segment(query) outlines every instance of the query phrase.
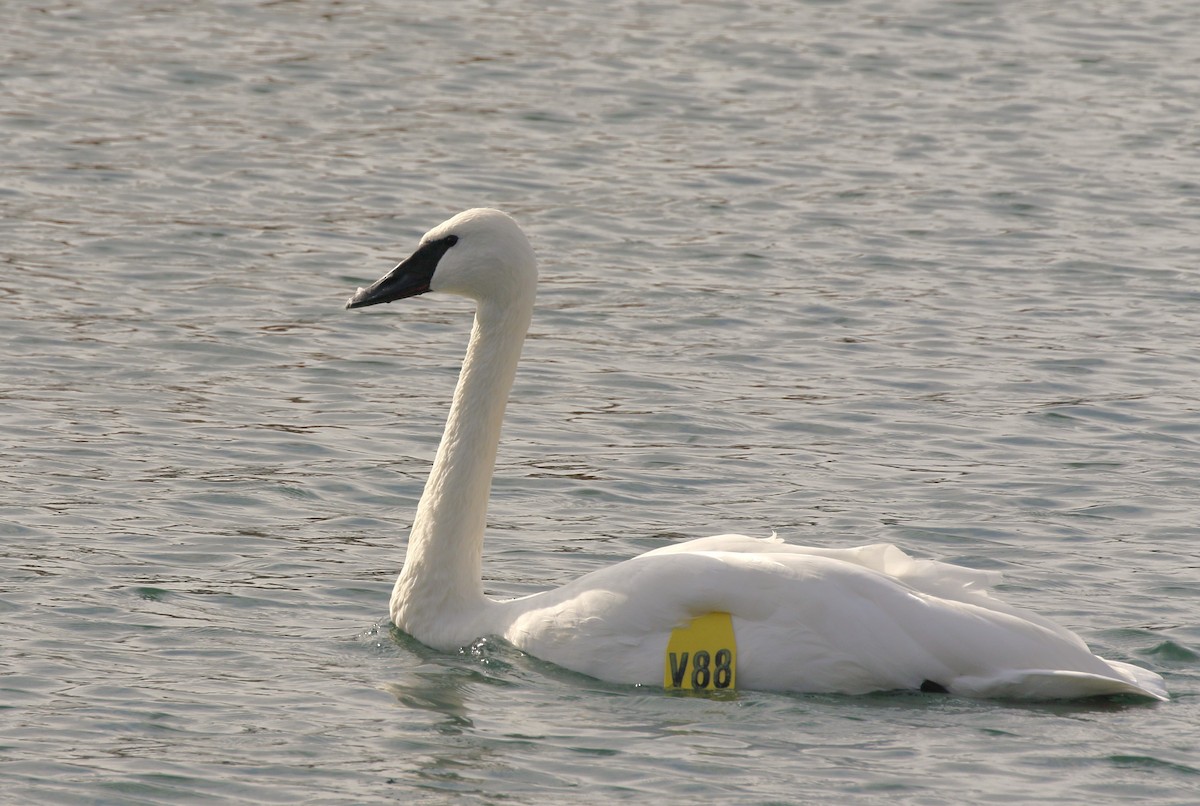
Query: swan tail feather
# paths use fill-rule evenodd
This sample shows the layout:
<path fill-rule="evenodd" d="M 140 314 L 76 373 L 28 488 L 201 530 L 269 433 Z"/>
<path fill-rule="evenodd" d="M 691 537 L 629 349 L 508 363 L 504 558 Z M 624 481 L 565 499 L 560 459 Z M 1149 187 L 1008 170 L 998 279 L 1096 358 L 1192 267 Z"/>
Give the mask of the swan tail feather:
<path fill-rule="evenodd" d="M 1096 696 L 1131 695 L 1163 701 L 1169 700 L 1162 678 L 1149 670 L 1117 662 L 1109 662 L 1119 677 L 1083 672 L 1056 670 L 1018 670 L 991 677 L 960 677 L 948 686 L 953 695 L 1006 699 L 1036 700 L 1073 699 Z"/>

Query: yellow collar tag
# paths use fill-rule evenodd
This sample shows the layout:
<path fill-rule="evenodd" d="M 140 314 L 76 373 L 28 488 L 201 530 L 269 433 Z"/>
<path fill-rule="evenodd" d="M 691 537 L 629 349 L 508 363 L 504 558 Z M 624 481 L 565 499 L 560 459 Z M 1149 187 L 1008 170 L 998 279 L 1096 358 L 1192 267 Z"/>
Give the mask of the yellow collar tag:
<path fill-rule="evenodd" d="M 732 690 L 736 688 L 736 643 L 730 614 L 726 612 L 713 612 L 694 618 L 689 625 L 672 630 L 668 644 L 664 664 L 664 688 L 669 689 L 700 690 Z"/>

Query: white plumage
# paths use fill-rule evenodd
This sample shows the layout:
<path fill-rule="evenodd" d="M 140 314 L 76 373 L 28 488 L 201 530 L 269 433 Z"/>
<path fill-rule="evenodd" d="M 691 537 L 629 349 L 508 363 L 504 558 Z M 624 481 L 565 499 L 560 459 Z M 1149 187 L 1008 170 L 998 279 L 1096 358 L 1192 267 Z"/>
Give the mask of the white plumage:
<path fill-rule="evenodd" d="M 582 577 L 557 589 L 509 601 L 492 601 L 483 595 L 480 562 L 490 485 L 504 410 L 534 306 L 537 271 L 533 250 L 515 222 L 501 211 L 473 208 L 428 231 L 415 254 L 367 289 L 358 289 L 347 308 L 389 302 L 433 290 L 465 296 L 477 302 L 474 326 L 444 434 L 412 526 L 405 563 L 392 595 L 391 616 L 396 625 L 427 645 L 447 650 L 465 646 L 482 636 L 498 635 L 535 657 L 612 682 L 662 686 L 664 655 L 671 631 L 709 612 L 730 612 L 737 645 L 737 686 L 750 689 L 856 693 L 927 686 L 970 697 L 1061 698 L 1127 693 L 1167 700 L 1163 679 L 1147 669 L 1096 657 L 1078 636 L 1048 620 L 995 599 L 987 590 L 999 575 L 910 557 L 896 547 L 883 544 L 844 549 L 805 548 L 771 538 L 719 535 L 664 547 Z"/>

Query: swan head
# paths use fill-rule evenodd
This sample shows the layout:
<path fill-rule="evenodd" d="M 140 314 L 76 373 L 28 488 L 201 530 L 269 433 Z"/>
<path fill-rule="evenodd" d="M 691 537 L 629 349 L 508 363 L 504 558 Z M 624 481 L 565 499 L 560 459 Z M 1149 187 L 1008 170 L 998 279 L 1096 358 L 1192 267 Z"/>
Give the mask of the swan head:
<path fill-rule="evenodd" d="M 486 208 L 475 208 L 460 213 L 425 233 L 414 253 L 369 287 L 358 289 L 346 303 L 346 308 L 356 308 L 399 300 L 432 291 L 460 295 L 482 302 L 506 303 L 532 297 L 537 278 L 536 260 L 527 238 L 513 219 L 502 211 Z"/>

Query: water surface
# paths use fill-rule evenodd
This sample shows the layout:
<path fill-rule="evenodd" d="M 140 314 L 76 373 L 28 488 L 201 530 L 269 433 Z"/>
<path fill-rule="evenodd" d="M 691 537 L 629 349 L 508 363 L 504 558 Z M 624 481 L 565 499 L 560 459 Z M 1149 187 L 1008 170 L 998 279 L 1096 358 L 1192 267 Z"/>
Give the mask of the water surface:
<path fill-rule="evenodd" d="M 170 4 L 84 0 L 17 4 L 0 66 L 5 161 L 0 173 L 0 332 L 6 346 L 0 369 L 0 779 L 13 802 L 147 804 L 207 800 L 272 803 L 722 801 L 741 803 L 1194 802 L 1198 784 L 1200 434 L 1197 125 L 1199 11 L 1190 3 L 722 3 L 334 2 Z M 423 231 L 461 208 L 499 205 L 519 218 L 541 255 L 543 286 L 501 445 L 485 559 L 486 589 L 499 597 L 530 592 L 672 541 L 732 530 L 828 547 L 892 541 L 911 553 L 1005 572 L 1004 596 L 1076 629 L 1098 653 L 1162 672 L 1173 702 L 1018 705 L 919 695 L 681 697 L 596 683 L 488 641 L 451 655 L 425 649 L 387 624 L 386 600 L 446 410 L 471 314 L 461 301 L 429 298 L 351 315 L 341 301 L 409 251 Z"/>

